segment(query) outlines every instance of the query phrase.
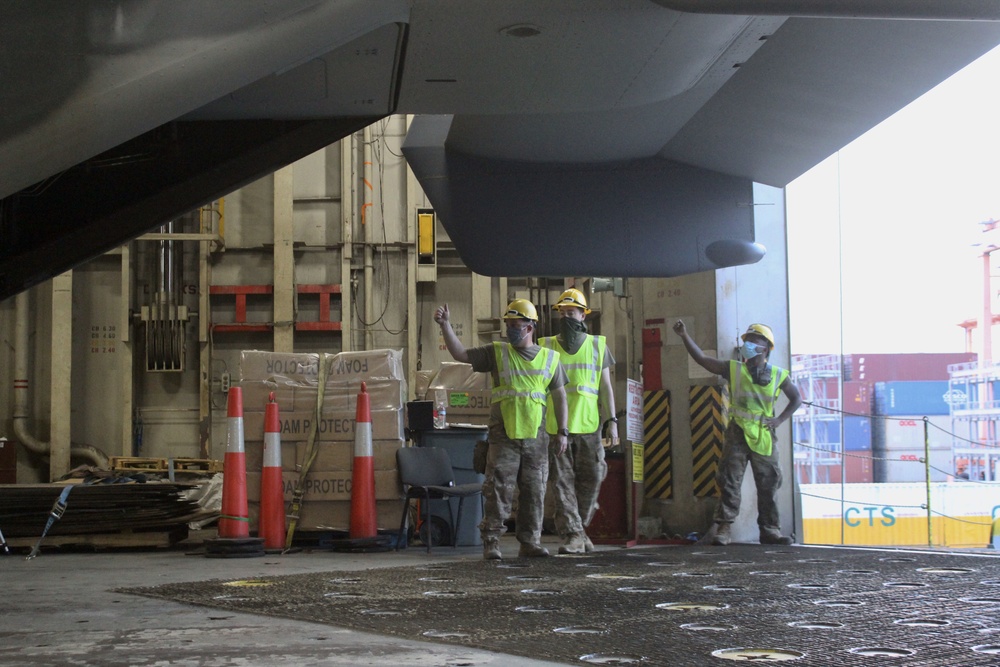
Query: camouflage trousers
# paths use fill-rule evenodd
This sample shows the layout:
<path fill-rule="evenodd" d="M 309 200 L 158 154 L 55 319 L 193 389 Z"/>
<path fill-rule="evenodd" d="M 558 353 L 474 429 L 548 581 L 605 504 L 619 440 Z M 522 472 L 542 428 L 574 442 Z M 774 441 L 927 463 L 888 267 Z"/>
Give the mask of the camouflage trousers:
<path fill-rule="evenodd" d="M 544 509 L 545 492 L 549 470 L 547 452 L 548 440 L 543 421 L 537 436 L 533 438 L 512 440 L 508 438 L 502 425 L 491 425 L 489 431 L 489 447 L 485 477 L 482 492 L 484 499 L 484 517 L 479 526 L 483 540 L 499 537 L 507 530 L 504 523 L 510 515 L 514 493 L 518 489 L 518 503 L 516 521 L 516 536 L 519 542 L 526 544 L 540 544 Z"/>
<path fill-rule="evenodd" d="M 556 446 L 549 447 L 549 466 L 555 511 L 554 520 L 556 532 L 564 539 L 570 534 L 583 532 L 590 522 L 596 510 L 600 487 L 607 474 L 604 449 L 600 437 L 600 431 L 588 434 L 571 434 L 566 452 L 558 455 Z"/>
<path fill-rule="evenodd" d="M 732 523 L 739 514 L 741 502 L 741 487 L 748 461 L 751 468 L 757 491 L 757 523 L 762 531 L 775 532 L 780 531 L 780 523 L 776 495 L 782 483 L 782 477 L 778 459 L 777 439 L 774 438 L 771 455 L 764 456 L 753 451 L 747 446 L 743 430 L 731 420 L 725 433 L 724 446 L 716 478 L 720 491 L 721 497 L 713 518 L 716 523 Z"/>

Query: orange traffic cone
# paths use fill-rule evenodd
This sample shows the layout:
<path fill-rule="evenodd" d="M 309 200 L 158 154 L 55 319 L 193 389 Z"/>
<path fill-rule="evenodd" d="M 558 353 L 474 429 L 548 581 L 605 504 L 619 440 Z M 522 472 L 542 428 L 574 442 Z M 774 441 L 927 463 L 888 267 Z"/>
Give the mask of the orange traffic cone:
<path fill-rule="evenodd" d="M 370 412 L 370 398 L 367 390 L 366 383 L 362 382 L 357 402 L 351 496 L 351 514 L 349 535 L 351 539 L 373 538 L 377 536 L 377 525 L 371 417 Z"/>
<path fill-rule="evenodd" d="M 283 491 L 279 411 L 273 391 L 265 410 L 263 459 L 260 494 L 260 510 L 258 536 L 264 539 L 264 548 L 269 549 L 280 549 L 284 547 L 286 529 Z"/>
<path fill-rule="evenodd" d="M 218 523 L 218 533 L 220 538 L 245 538 L 249 536 L 249 516 L 246 483 L 246 473 L 244 439 L 242 390 L 238 387 L 231 387 L 228 393 L 228 430 L 227 447 L 224 457 L 223 495 L 220 519 Z"/>

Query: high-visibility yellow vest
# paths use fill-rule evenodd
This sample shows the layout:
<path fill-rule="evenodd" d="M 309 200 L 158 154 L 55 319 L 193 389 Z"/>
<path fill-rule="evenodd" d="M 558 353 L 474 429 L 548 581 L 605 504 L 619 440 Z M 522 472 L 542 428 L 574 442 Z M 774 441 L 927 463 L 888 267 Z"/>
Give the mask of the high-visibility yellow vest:
<path fill-rule="evenodd" d="M 789 374 L 787 370 L 772 366 L 771 381 L 766 385 L 759 385 L 754 382 L 746 364 L 735 360 L 730 360 L 729 380 L 731 399 L 730 416 L 743 431 L 747 444 L 751 450 L 767 457 L 772 451 L 772 438 L 770 430 L 763 426 L 762 420 L 774 416 L 775 404 L 782 384 Z"/>
<path fill-rule="evenodd" d="M 560 362 L 568 377 L 568 382 L 565 386 L 569 419 L 568 424 L 569 432 L 577 434 L 587 434 L 595 432 L 600 427 L 600 419 L 598 399 L 601 376 L 604 362 L 606 346 L 606 337 L 589 335 L 574 355 L 564 350 L 556 337 L 547 337 L 540 340 L 540 344 L 559 353 Z M 547 399 L 546 431 L 553 436 L 557 431 L 557 424 L 551 394 Z"/>
<path fill-rule="evenodd" d="M 523 439 L 536 437 L 541 422 L 549 384 L 559 361 L 559 354 L 553 350 L 541 348 L 533 360 L 529 361 L 513 350 L 509 343 L 493 342 L 499 382 L 492 390 L 492 402 L 500 404 L 505 429 L 508 439 Z"/>

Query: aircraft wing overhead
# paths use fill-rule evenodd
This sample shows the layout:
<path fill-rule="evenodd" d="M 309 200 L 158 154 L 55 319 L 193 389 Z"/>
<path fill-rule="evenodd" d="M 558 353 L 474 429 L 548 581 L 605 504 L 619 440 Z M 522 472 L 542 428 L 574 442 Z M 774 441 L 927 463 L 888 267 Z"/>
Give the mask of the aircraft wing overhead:
<path fill-rule="evenodd" d="M 473 113 L 456 103 L 453 115 L 417 117 L 403 150 L 467 265 L 486 275 L 583 275 L 674 276 L 760 259 L 753 250 L 752 181 L 782 187 L 1000 42 L 1000 23 L 993 21 L 685 14 L 647 5 L 617 19 L 611 32 L 635 31 L 629 58 L 614 60 L 601 36 L 593 36 L 604 67 L 582 67 L 573 85 L 561 83 L 556 72 L 544 69 L 557 55 L 540 58 L 541 71 L 530 70 L 507 91 L 522 91 L 494 101 L 495 112 Z M 476 37 L 477 50 L 486 50 L 491 41 L 501 43 L 488 58 L 471 60 L 463 77 L 462 62 L 437 63 L 459 88 L 467 75 L 479 85 L 491 64 L 516 60 L 501 39 L 482 30 Z M 561 33 L 556 44 L 572 44 L 579 36 L 568 23 L 590 19 L 572 13 L 550 30 Z M 402 102 L 412 101 L 419 108 L 423 98 L 413 90 L 421 76 L 413 76 L 402 86 Z M 651 81 L 650 68 L 661 67 L 667 81 L 642 86 L 643 94 L 636 93 L 632 81 Z M 548 92 L 562 87 L 571 103 L 553 111 Z M 685 56 L 674 70 L 674 40 L 683 42 Z M 605 96 L 577 97 L 575 92 L 606 86 Z M 550 250 L 555 246 L 574 260 L 567 267 Z M 736 189 L 718 189 L 721 177 L 730 178 Z M 711 253 L 726 242 L 739 252 Z M 548 29 L 520 41 L 544 40 Z M 525 233 L 540 240 L 525 247 Z M 430 103 L 428 111 L 445 111 L 440 105 Z M 532 47 L 543 53 L 545 42 Z"/>
<path fill-rule="evenodd" d="M 1000 43 L 1000 22 L 807 18 L 793 18 L 786 21 L 738 71 L 659 152 L 662 156 L 729 173 L 747 175 L 756 181 L 781 188 Z"/>
<path fill-rule="evenodd" d="M 79 1 L 17 0 L 0 7 L 0 101 L 0 299 L 38 282 L 393 112 L 416 115 L 404 151 L 467 264 L 485 273 L 673 275 L 759 259 L 753 245 L 752 182 L 783 186 L 1000 42 L 1000 10 L 992 0 L 890 0 L 876 3 L 853 0 L 546 0 L 243 0 L 237 13 L 228 4 L 183 0 Z M 609 259 L 594 259 L 593 239 L 577 248 L 575 264 L 555 267 L 544 248 L 522 252 L 518 262 L 496 264 L 495 239 L 527 229 L 569 243 L 578 224 L 616 248 Z"/>

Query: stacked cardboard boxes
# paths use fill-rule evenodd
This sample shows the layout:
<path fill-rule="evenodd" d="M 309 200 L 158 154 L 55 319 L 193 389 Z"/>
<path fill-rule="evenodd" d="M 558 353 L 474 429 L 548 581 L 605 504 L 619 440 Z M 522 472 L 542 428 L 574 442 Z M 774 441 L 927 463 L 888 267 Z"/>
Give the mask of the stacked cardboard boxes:
<path fill-rule="evenodd" d="M 279 409 L 285 502 L 289 502 L 307 455 L 309 433 L 315 424 L 317 454 L 305 479 L 303 499 L 297 531 L 345 530 L 349 528 L 357 396 L 364 381 L 370 398 L 378 528 L 398 527 L 401 491 L 396 464 L 396 451 L 405 444 L 402 418 L 407 392 L 401 350 L 375 350 L 333 354 L 298 354 L 246 351 L 241 354 L 241 385 L 244 395 L 244 425 L 247 468 L 247 492 L 250 508 L 251 530 L 255 530 L 259 508 L 260 475 L 263 453 L 264 410 L 270 393 L 274 392 Z M 327 375 L 320 401 L 320 364 L 326 365 Z"/>
<path fill-rule="evenodd" d="M 491 382 L 489 374 L 473 371 L 470 364 L 455 362 L 443 362 L 435 376 L 430 380 L 426 394 L 427 400 L 434 400 L 437 391 L 443 391 L 446 397 L 447 419 L 448 424 L 469 424 L 477 426 L 487 426 L 491 409 Z"/>

